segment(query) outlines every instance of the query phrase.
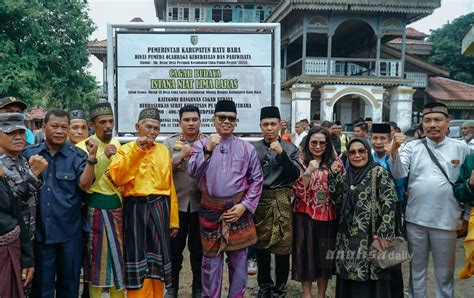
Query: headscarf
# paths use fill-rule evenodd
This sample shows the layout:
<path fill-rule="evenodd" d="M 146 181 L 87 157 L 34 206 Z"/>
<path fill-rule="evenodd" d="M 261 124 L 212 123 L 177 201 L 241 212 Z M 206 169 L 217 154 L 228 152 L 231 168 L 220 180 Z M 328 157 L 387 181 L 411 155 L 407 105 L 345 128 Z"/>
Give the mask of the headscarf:
<path fill-rule="evenodd" d="M 371 151 L 370 147 L 366 140 L 358 138 L 353 138 L 348 145 L 348 149 L 353 143 L 357 142 L 361 143 L 367 151 L 368 160 L 366 165 L 361 168 L 357 168 L 352 166 L 349 158 L 348 168 L 346 174 L 346 182 L 348 186 L 345 197 L 343 201 L 342 210 L 342 215 L 343 219 L 347 224 L 351 224 L 353 220 L 354 215 L 353 210 L 357 202 L 357 198 L 358 194 L 355 193 L 356 187 L 367 175 L 369 171 L 377 165 L 374 161 Z"/>

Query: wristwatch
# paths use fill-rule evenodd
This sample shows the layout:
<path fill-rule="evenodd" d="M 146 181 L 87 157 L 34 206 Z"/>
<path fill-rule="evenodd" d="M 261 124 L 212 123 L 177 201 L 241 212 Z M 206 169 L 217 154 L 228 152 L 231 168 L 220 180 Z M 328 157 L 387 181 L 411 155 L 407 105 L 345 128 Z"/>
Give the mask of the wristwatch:
<path fill-rule="evenodd" d="M 90 160 L 92 159 L 87 159 L 86 162 L 90 165 L 95 165 L 99 162 L 97 161 L 99 160 L 95 159 Z"/>
<path fill-rule="evenodd" d="M 213 151 L 208 150 L 206 146 L 204 149 L 204 154 L 208 154 L 211 155 Z"/>

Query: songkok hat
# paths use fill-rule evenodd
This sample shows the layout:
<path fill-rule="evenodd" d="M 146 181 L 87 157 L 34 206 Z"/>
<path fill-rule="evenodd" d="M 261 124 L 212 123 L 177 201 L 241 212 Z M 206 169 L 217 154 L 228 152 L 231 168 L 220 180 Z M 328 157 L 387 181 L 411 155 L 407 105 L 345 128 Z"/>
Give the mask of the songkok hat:
<path fill-rule="evenodd" d="M 436 102 L 432 102 L 425 104 L 425 105 L 423 109 L 423 115 L 425 115 L 431 113 L 440 113 L 444 114 L 448 117 L 449 117 L 448 110 L 446 106 L 444 104 Z"/>
<path fill-rule="evenodd" d="M 365 117 L 365 121 L 373 121 L 371 117 L 367 117 L 366 119 Z"/>
<path fill-rule="evenodd" d="M 215 109 L 214 114 L 218 112 L 233 112 L 237 114 L 236 107 L 235 103 L 231 100 L 221 100 L 219 101 L 218 101 L 215 107 Z"/>
<path fill-rule="evenodd" d="M 79 108 L 77 109 L 75 109 L 68 111 L 70 120 L 77 119 L 87 120 L 86 114 L 84 110 Z"/>
<path fill-rule="evenodd" d="M 20 113 L 0 113 L 0 131 L 4 133 L 11 133 L 17 130 L 25 130 L 27 129 L 24 123 L 24 115 Z"/>
<path fill-rule="evenodd" d="M 138 122 L 139 121 L 146 119 L 152 119 L 160 121 L 160 114 L 158 109 L 156 108 L 146 108 L 139 112 Z"/>
<path fill-rule="evenodd" d="M 266 106 L 268 107 L 263 107 L 261 110 L 260 116 L 260 120 L 267 118 L 276 118 L 281 119 L 280 114 L 278 107 L 272 106 Z"/>
<path fill-rule="evenodd" d="M 391 132 L 391 128 L 390 124 L 382 123 L 373 123 L 371 132 L 374 133 L 385 133 L 390 134 Z"/>
<path fill-rule="evenodd" d="M 89 111 L 89 118 L 91 122 L 95 117 L 105 115 L 113 115 L 113 111 L 111 105 L 108 101 L 100 101 L 99 103 L 92 105 Z"/>
<path fill-rule="evenodd" d="M 462 127 L 473 127 L 474 129 L 474 120 L 469 120 L 465 121 L 462 125 Z"/>
<path fill-rule="evenodd" d="M 14 97 L 9 96 L 0 99 L 0 109 L 6 108 L 8 105 L 12 105 L 15 104 L 20 106 L 22 110 L 25 110 L 27 107 L 26 103 L 17 99 Z"/>

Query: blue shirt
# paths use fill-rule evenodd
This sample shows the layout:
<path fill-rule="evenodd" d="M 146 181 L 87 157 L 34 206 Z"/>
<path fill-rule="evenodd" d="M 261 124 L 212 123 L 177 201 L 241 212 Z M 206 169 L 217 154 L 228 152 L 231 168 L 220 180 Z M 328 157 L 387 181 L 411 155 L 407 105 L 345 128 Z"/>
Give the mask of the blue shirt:
<path fill-rule="evenodd" d="M 39 155 L 46 159 L 48 163 L 48 168 L 42 174 L 44 184 L 38 193 L 38 204 L 35 237 L 36 240 L 47 244 L 60 243 L 75 239 L 81 236 L 82 231 L 81 224 L 81 202 L 82 192 L 79 187 L 80 177 L 86 165 L 87 154 L 79 148 L 74 146 L 68 141 L 59 149 L 53 158 L 48 151 L 45 142 L 35 145 L 29 147 L 24 150 L 23 155 L 28 159 L 33 155 Z"/>
<path fill-rule="evenodd" d="M 378 157 L 376 153 L 372 149 L 372 154 L 374 161 L 383 167 L 391 174 L 392 174 L 392 170 L 391 159 L 386 155 L 380 159 Z M 400 178 L 398 179 L 393 179 L 395 183 L 396 193 L 397 191 L 397 202 L 399 202 L 403 201 L 404 197 L 405 189 L 405 178 Z"/>
<path fill-rule="evenodd" d="M 31 130 L 30 129 L 26 129 L 26 142 L 29 144 L 33 144 L 35 143 L 35 139 L 33 134 Z"/>

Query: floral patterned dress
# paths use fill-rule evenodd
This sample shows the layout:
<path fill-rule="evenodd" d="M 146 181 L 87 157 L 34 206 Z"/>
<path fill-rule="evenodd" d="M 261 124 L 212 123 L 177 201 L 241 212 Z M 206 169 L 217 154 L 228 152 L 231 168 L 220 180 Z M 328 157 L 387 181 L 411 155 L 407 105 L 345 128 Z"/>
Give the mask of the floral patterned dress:
<path fill-rule="evenodd" d="M 376 234 L 380 237 L 386 239 L 392 239 L 395 235 L 395 212 L 396 192 L 394 183 L 388 172 L 382 166 L 376 166 L 369 171 L 359 184 L 353 186 L 356 197 L 356 202 L 352 209 L 353 215 L 352 219 L 349 224 L 341 214 L 336 241 L 336 260 L 337 274 L 339 278 L 356 281 L 361 281 L 385 279 L 389 276 L 389 270 L 382 270 L 373 266 L 370 261 L 369 254 L 373 234 L 372 229 L 372 211 L 375 207 L 375 222 Z M 347 185 L 345 174 L 341 174 L 341 179 L 335 179 L 338 183 L 331 194 L 332 199 L 337 202 L 343 202 L 345 195 L 349 190 L 349 185 Z M 372 191 L 376 191 L 376 203 L 372 204 Z M 372 189 L 372 176 L 376 180 L 376 189 Z"/>

